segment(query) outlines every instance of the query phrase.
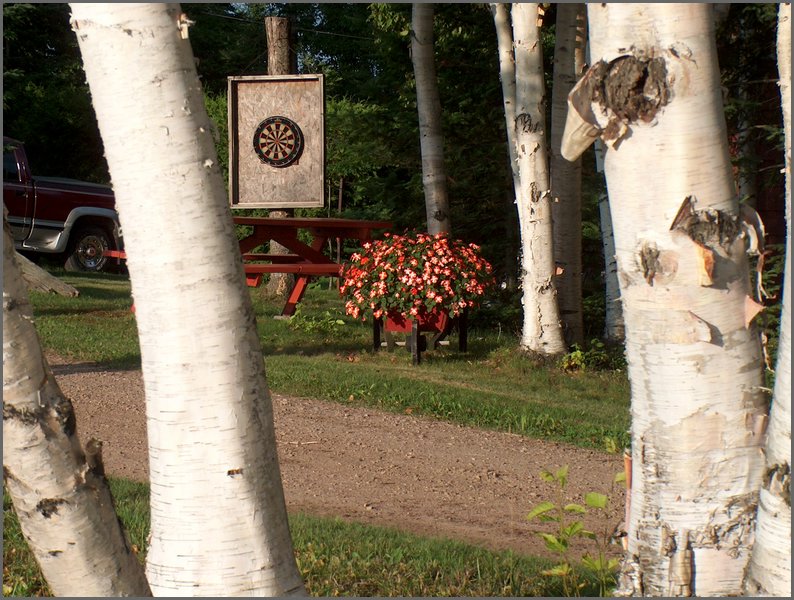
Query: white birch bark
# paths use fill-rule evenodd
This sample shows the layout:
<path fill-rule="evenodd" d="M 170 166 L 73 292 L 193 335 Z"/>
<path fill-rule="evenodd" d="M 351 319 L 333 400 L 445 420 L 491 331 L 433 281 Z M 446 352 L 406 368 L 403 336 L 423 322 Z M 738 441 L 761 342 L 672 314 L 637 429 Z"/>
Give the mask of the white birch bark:
<path fill-rule="evenodd" d="M 278 463 L 271 405 L 253 312 L 211 134 L 184 21 L 178 4 L 72 4 L 72 25 L 79 42 L 123 224 L 140 341 L 146 401 L 151 493 L 151 534 L 146 570 L 154 595 L 173 596 L 290 595 L 305 592 L 294 559 Z"/>
<path fill-rule="evenodd" d="M 763 466 L 761 450 L 767 419 L 759 335 L 745 308 L 752 305 L 745 243 L 731 171 L 719 81 L 711 6 L 703 4 L 613 4 L 587 5 L 593 66 L 571 95 L 570 137 L 562 146 L 574 155 L 599 133 L 609 146 L 605 161 L 626 329 L 626 348 L 632 395 L 632 491 L 627 553 L 618 594 L 722 596 L 739 594 L 753 541 L 753 524 Z"/>
<path fill-rule="evenodd" d="M 490 6 L 494 21 L 497 38 L 498 57 L 500 73 L 500 79 L 503 96 L 503 104 L 505 116 L 507 139 L 508 156 L 511 168 L 514 190 L 517 198 L 520 187 L 520 178 L 517 159 L 515 141 L 515 129 L 516 71 L 510 10 L 508 4 L 502 3 L 491 3 Z"/>
<path fill-rule="evenodd" d="M 4 484 L 12 500 L 25 538 L 52 592 L 57 596 L 151 596 L 143 568 L 130 547 L 115 512 L 109 487 L 103 473 L 99 442 L 90 439 L 84 452 L 77 435 L 75 417 L 71 403 L 62 393 L 43 355 L 33 321 L 33 313 L 23 278 L 15 259 L 16 253 L 4 220 L 3 247 L 3 456 Z"/>
<path fill-rule="evenodd" d="M 555 268 L 552 244 L 551 192 L 550 188 L 545 120 L 545 93 L 541 45 L 539 33 L 537 3 L 514 3 L 511 10 L 516 68 L 516 95 L 515 144 L 521 184 L 517 194 L 521 239 L 523 324 L 521 346 L 531 351 L 546 355 L 563 354 L 566 350 L 559 314 L 554 276 Z"/>
<path fill-rule="evenodd" d="M 566 343 L 582 345 L 584 341 L 584 331 L 582 293 L 582 230 L 581 207 L 582 180 L 581 158 L 571 162 L 561 156 L 561 142 L 566 119 L 568 94 L 577 81 L 578 68 L 582 68 L 585 41 L 584 30 L 584 3 L 559 3 L 557 7 L 551 110 L 550 161 L 552 200 L 553 247 L 557 273 L 555 281 L 559 311 L 563 326 Z"/>
<path fill-rule="evenodd" d="M 75 297 L 79 295 L 79 291 L 75 288 L 49 273 L 22 255 L 15 251 L 15 259 L 22 276 L 26 283 L 29 290 L 33 290 L 48 293 L 55 293 L 69 297 Z"/>
<path fill-rule="evenodd" d="M 780 4 L 779 12 L 777 50 L 785 134 L 786 207 L 787 233 L 781 323 L 772 407 L 765 450 L 766 468 L 760 496 L 756 528 L 756 536 L 745 590 L 750 596 L 791 596 L 791 512 L 790 489 L 791 437 L 791 199 L 791 4 Z"/>
<path fill-rule="evenodd" d="M 605 315 L 604 338 L 607 342 L 623 343 L 625 339 L 625 330 L 619 284 L 617 263 L 615 253 L 614 231 L 612 221 L 608 194 L 604 193 L 598 202 L 602 244 L 605 266 L 604 276 L 605 284 Z M 599 173 L 603 173 L 603 158 L 604 148 L 600 140 L 595 143 L 596 168 Z"/>
<path fill-rule="evenodd" d="M 449 233 L 451 229 L 448 194 L 444 161 L 441 106 L 436 73 L 433 34 L 434 13 L 433 4 L 416 4 L 412 7 L 411 55 L 415 76 L 422 162 L 422 176 L 425 198 L 427 221 L 427 230 L 430 234 Z"/>

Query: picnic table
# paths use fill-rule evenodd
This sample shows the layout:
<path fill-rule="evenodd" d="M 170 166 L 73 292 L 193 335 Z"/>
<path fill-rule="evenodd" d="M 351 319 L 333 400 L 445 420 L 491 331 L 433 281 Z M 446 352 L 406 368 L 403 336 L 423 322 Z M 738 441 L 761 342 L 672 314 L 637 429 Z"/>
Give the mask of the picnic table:
<path fill-rule="evenodd" d="M 259 286 L 264 273 L 292 273 L 297 276 L 281 313 L 284 317 L 293 315 L 297 304 L 302 298 L 312 276 L 339 276 L 341 265 L 323 253 L 329 239 L 337 238 L 358 240 L 363 243 L 371 240 L 373 230 L 393 228 L 392 222 L 333 218 L 277 218 L 237 216 L 233 218 L 235 224 L 251 226 L 252 232 L 239 241 L 248 286 Z M 256 248 L 273 240 L 288 249 L 290 254 L 259 253 L 253 252 Z M 300 239 L 301 232 L 308 233 L 310 239 L 308 243 Z"/>
<path fill-rule="evenodd" d="M 364 242 L 372 240 L 372 230 L 393 228 L 392 222 L 333 218 L 278 218 L 233 216 L 234 224 L 251 226 L 252 232 L 238 241 L 247 283 L 251 288 L 260 285 L 264 273 L 292 273 L 296 275 L 296 279 L 282 311 L 282 316 L 290 316 L 294 314 L 297 303 L 302 299 L 311 277 L 324 275 L 338 276 L 342 265 L 322 253 L 329 239 L 352 239 Z M 292 252 L 288 254 L 254 253 L 255 248 L 274 240 Z M 126 259 L 125 251 L 109 250 L 104 255 L 120 259 Z M 301 231 L 308 232 L 310 239 L 308 244 L 299 238 Z"/>

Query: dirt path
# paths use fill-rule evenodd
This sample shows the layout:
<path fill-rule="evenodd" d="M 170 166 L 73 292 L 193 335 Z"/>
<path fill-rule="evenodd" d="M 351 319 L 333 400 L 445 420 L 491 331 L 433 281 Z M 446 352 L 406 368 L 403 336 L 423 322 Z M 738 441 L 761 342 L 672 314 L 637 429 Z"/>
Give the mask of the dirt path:
<path fill-rule="evenodd" d="M 611 508 L 601 517 L 585 521 L 594 531 L 613 530 L 621 520 L 624 492 L 611 481 L 622 466 L 621 457 L 561 444 L 536 441 L 516 435 L 474 429 L 410 415 L 401 415 L 331 402 L 274 396 L 273 401 L 279 453 L 287 505 L 290 512 L 303 512 L 401 529 L 422 535 L 455 539 L 497 550 L 508 549 L 527 554 L 550 556 L 524 517 L 534 504 L 555 498 L 553 487 L 538 476 L 542 468 L 555 469 L 566 464 L 571 467 L 566 502 L 580 502 L 587 491 L 609 492 Z M 51 355 L 50 360 L 60 386 L 74 404 L 81 441 L 94 437 L 103 440 L 106 471 L 112 476 L 146 481 L 148 472 L 143 384 L 140 371 L 107 371 L 89 363 L 71 364 Z M 578 553 L 588 548 L 577 546 Z"/>

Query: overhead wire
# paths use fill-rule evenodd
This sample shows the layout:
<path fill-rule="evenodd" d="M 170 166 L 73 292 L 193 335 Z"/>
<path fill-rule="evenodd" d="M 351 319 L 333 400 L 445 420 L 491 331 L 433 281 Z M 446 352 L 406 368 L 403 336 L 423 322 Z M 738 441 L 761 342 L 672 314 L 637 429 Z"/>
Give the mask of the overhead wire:
<path fill-rule="evenodd" d="M 367 41 L 374 41 L 375 38 L 327 31 L 315 29 L 296 28 L 295 31 L 304 33 L 308 33 L 353 39 L 357 39 Z M 230 15 L 219 14 L 204 11 L 199 14 L 231 20 L 239 21 L 254 24 L 259 24 L 258 20 Z"/>

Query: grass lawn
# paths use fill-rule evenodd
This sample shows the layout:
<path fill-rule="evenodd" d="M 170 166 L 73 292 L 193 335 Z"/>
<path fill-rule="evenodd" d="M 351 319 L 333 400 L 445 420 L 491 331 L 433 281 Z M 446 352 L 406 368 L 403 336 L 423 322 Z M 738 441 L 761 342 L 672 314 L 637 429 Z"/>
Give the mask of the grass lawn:
<path fill-rule="evenodd" d="M 368 596 L 383 597 L 404 596 L 425 597 L 448 596 L 533 596 L 556 597 L 562 595 L 558 579 L 543 576 L 539 572 L 551 566 L 550 562 L 508 552 L 493 552 L 454 541 L 423 538 L 389 529 L 344 522 L 338 519 L 317 518 L 301 514 L 290 514 L 290 525 L 298 566 L 309 594 L 313 596 Z M 3 595 L 23 597 L 51 595 L 36 563 L 26 545 L 8 496 L 4 493 Z M 110 480 L 111 486 L 120 518 L 128 533 L 130 542 L 142 562 L 145 558 L 145 542 L 148 531 L 148 485 L 124 480 Z M 583 573 L 585 585 L 581 595 L 599 595 L 594 578 Z"/>
<path fill-rule="evenodd" d="M 401 347 L 394 352 L 372 352 L 371 325 L 345 317 L 338 293 L 322 282 L 311 287 L 292 320 L 273 319 L 280 313 L 281 303 L 263 300 L 260 288 L 252 290 L 269 385 L 275 393 L 350 403 L 399 412 L 422 414 L 476 427 L 489 428 L 600 449 L 629 445 L 629 388 L 625 371 L 588 370 L 573 372 L 534 360 L 520 351 L 516 334 L 498 326 L 482 327 L 475 312 L 470 319 L 468 353 L 457 353 L 457 339 L 453 332 L 449 346 L 424 353 L 422 365 L 412 367 L 410 354 Z M 140 368 L 140 356 L 128 280 L 122 276 L 57 274 L 82 292 L 77 299 L 39 293 L 31 294 L 38 330 L 44 347 L 74 359 L 98 362 L 110 368 Z"/>
<path fill-rule="evenodd" d="M 629 389 L 625 370 L 563 369 L 560 365 L 534 360 L 519 350 L 517 334 L 495 319 L 470 315 L 469 352 L 459 354 L 454 333 L 449 346 L 424 353 L 422 365 L 414 366 L 406 349 L 373 353 L 371 325 L 344 316 L 338 293 L 324 282 L 311 286 L 295 317 L 289 320 L 272 318 L 280 313 L 281 304 L 263 299 L 259 288 L 252 291 L 270 390 L 280 394 L 308 397 L 429 416 L 453 422 L 600 449 L 618 449 L 629 444 Z M 529 557 L 493 552 L 455 542 L 425 539 L 386 529 L 292 513 L 290 520 L 298 564 L 311 595 L 407 596 L 560 596 L 559 580 L 539 574 L 549 563 Z M 54 273 L 80 290 L 78 299 L 32 292 L 36 325 L 44 347 L 71 359 L 97 362 L 109 368 L 140 368 L 140 359 L 129 282 L 125 276 Z M 46 595 L 46 586 L 25 545 L 8 498 L 4 494 L 4 595 Z M 148 522 L 148 486 L 114 479 L 111 483 L 122 521 L 143 559 Z M 568 364 L 588 364 L 586 359 L 569 357 Z M 583 595 L 598 594 L 597 588 L 585 588 Z"/>

